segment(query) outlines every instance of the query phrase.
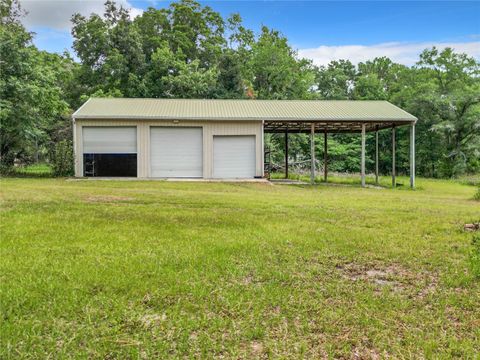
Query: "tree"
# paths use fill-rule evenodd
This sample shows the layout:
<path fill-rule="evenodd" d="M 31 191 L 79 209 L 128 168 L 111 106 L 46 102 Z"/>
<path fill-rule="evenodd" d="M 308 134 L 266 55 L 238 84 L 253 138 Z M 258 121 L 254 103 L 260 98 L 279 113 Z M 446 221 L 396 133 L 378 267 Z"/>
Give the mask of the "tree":
<path fill-rule="evenodd" d="M 428 102 L 440 120 L 431 126 L 431 131 L 442 135 L 445 152 L 441 160 L 441 175 L 449 177 L 458 175 L 470 170 L 479 170 L 477 161 L 470 162 L 471 157 L 479 157 L 480 133 L 480 64 L 474 59 L 464 54 L 457 54 L 450 47 L 440 52 L 435 48 L 425 50 L 420 56 L 420 60 L 416 65 L 429 75 L 431 90 Z"/>
<path fill-rule="evenodd" d="M 225 49 L 219 60 L 218 69 L 218 88 L 216 92 L 216 97 L 221 98 L 243 98 L 247 96 L 246 91 L 248 87 L 242 73 L 242 62 L 241 57 L 238 52 L 230 49 Z"/>
<path fill-rule="evenodd" d="M 287 39 L 278 32 L 263 26 L 261 34 L 258 39 L 252 46 L 252 53 L 247 65 L 247 75 L 250 82 L 253 86 L 256 96 L 260 99 L 305 99 L 313 96 L 311 89 L 314 84 L 315 75 L 310 61 L 303 59 L 297 59 L 296 54 L 288 44 Z"/>
<path fill-rule="evenodd" d="M 32 44 L 32 35 L 27 32 L 19 20 L 23 14 L 17 1 L 8 1 L 1 4 L 0 45 L 1 62 L 0 81 L 0 153 L 2 164 L 11 166 L 16 158 L 28 157 L 33 152 L 37 152 L 42 143 L 48 142 L 48 131 L 53 127 L 55 123 L 66 118 L 69 108 L 59 83 L 65 79 L 65 73 L 70 66 L 70 60 L 61 56 L 38 51 Z"/>
<path fill-rule="evenodd" d="M 183 98 L 207 98 L 211 97 L 215 90 L 217 74 L 216 68 L 206 69 L 202 68 L 198 59 L 188 63 L 184 61 L 180 50 L 176 56 L 172 51 L 165 43 L 164 46 L 156 50 L 152 57 L 151 69 L 148 74 L 146 83 L 149 90 L 148 94 L 152 97 Z"/>
<path fill-rule="evenodd" d="M 316 85 L 318 93 L 322 99 L 331 100 L 338 100 L 351 99 L 357 75 L 356 67 L 348 60 L 331 61 L 327 66 L 322 66 L 316 70 Z"/>
<path fill-rule="evenodd" d="M 132 97 L 144 96 L 146 92 L 142 77 L 145 71 L 145 57 L 142 46 L 141 38 L 136 28 L 131 21 L 128 11 L 122 7 L 118 8 L 113 1 L 109 0 L 105 3 L 105 13 L 103 18 L 96 14 L 92 14 L 88 19 L 80 14 L 75 14 L 72 18 L 72 34 L 74 38 L 73 47 L 82 63 L 78 76 L 80 82 L 86 85 L 86 90 L 89 94 L 99 90 L 106 92 L 118 91 L 125 96 Z"/>
<path fill-rule="evenodd" d="M 225 25 L 223 19 L 220 14 L 214 11 L 208 6 L 202 7 L 198 2 L 191 0 L 184 0 L 170 4 L 169 13 L 171 27 L 171 31 L 167 34 L 170 47 L 173 52 L 181 51 L 185 56 L 186 63 L 198 59 L 202 67 L 215 64 L 223 46 L 225 45 L 224 30 Z"/>

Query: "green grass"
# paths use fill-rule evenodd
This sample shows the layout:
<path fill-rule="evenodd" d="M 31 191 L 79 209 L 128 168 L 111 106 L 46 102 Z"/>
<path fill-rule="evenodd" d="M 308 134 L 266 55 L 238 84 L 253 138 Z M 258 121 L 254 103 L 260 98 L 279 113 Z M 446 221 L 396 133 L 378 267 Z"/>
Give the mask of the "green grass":
<path fill-rule="evenodd" d="M 479 201 L 480 201 L 480 184 L 477 188 L 477 190 L 473 197 L 474 200 Z"/>
<path fill-rule="evenodd" d="M 362 189 L 356 186 L 293 186 L 252 183 L 179 183 L 155 181 L 69 181 L 58 179 L 9 179 L 0 180 L 2 205 L 0 209 L 1 251 L 1 335 L 0 358 L 164 358 L 168 357 L 281 358 L 355 357 L 432 358 L 475 358 L 480 350 L 480 284 L 470 271 L 471 234 L 463 231 L 463 224 L 480 218 L 479 202 L 472 200 L 476 187 L 449 181 L 418 180 L 417 191 L 370 188 Z"/>
<path fill-rule="evenodd" d="M 40 164 L 23 165 L 25 166 L 14 167 L 11 176 L 20 177 L 39 177 L 43 178 L 48 177 L 53 177 L 53 172 L 52 168 L 49 164 L 45 163 L 38 163 Z"/>
<path fill-rule="evenodd" d="M 459 177 L 458 182 L 469 185 L 480 187 L 480 174 L 473 174 L 471 175 L 466 175 Z"/>
<path fill-rule="evenodd" d="M 361 179 L 359 174 L 339 173 L 328 174 L 327 183 L 331 184 L 354 185 L 361 185 Z M 289 173 L 288 179 L 310 183 L 310 174 L 305 174 Z M 410 184 L 409 177 L 403 176 L 396 176 L 396 186 L 400 189 L 404 187 L 409 188 Z M 390 176 L 380 176 L 378 185 L 382 187 L 392 187 L 392 180 Z M 374 174 L 366 174 L 366 184 L 369 185 L 376 186 Z M 276 180 L 285 178 L 284 173 L 271 173 L 271 179 Z M 317 175 L 315 178 L 315 183 L 320 184 L 324 183 L 323 175 Z"/>

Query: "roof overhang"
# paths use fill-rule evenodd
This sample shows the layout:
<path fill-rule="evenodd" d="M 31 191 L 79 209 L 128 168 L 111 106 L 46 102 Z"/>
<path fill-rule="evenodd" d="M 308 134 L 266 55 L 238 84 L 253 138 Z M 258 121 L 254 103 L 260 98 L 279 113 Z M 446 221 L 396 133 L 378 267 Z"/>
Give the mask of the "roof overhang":
<path fill-rule="evenodd" d="M 417 121 L 407 120 L 399 120 L 393 121 L 383 120 L 363 120 L 353 119 L 349 120 L 344 120 L 326 121 L 322 120 L 316 121 L 264 121 L 264 131 L 268 133 L 283 133 L 287 131 L 291 133 L 311 133 L 311 124 L 314 124 L 315 132 L 342 133 L 350 133 L 361 132 L 363 124 L 365 124 L 366 131 L 370 132 L 400 126 L 415 124 Z"/>

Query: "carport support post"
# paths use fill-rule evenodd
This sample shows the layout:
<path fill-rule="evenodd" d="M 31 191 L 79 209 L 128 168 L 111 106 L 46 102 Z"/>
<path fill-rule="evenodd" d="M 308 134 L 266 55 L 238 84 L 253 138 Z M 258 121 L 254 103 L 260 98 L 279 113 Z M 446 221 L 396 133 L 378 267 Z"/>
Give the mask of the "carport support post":
<path fill-rule="evenodd" d="M 376 142 L 375 149 L 375 182 L 377 186 L 379 183 L 379 142 L 378 125 L 376 126 L 375 135 Z"/>
<path fill-rule="evenodd" d="M 411 127 L 410 128 L 410 186 L 412 189 L 415 188 L 415 123 L 412 123 Z"/>
<path fill-rule="evenodd" d="M 328 134 L 326 129 L 324 132 L 324 180 L 325 184 L 327 182 L 328 172 L 328 149 L 327 142 L 328 138 L 327 134 Z"/>
<path fill-rule="evenodd" d="M 362 124 L 361 141 L 361 184 L 364 188 L 366 184 L 365 179 L 365 155 L 366 135 L 366 124 L 364 123 Z"/>
<path fill-rule="evenodd" d="M 392 127 L 392 187 L 395 188 L 396 186 L 396 129 L 394 124 Z"/>
<path fill-rule="evenodd" d="M 311 124 L 310 140 L 311 160 L 311 171 L 310 178 L 311 184 L 314 184 L 315 180 L 315 123 Z"/>
<path fill-rule="evenodd" d="M 288 163 L 288 152 L 289 154 L 288 147 L 288 128 L 286 128 L 285 133 L 285 179 L 288 179 L 289 164 Z"/>

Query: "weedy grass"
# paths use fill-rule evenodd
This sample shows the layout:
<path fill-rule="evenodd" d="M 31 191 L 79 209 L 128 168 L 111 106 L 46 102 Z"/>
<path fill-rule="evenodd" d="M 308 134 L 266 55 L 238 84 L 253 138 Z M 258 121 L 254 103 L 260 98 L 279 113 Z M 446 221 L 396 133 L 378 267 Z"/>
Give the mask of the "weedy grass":
<path fill-rule="evenodd" d="M 478 186 L 477 189 L 476 193 L 474 194 L 473 199 L 477 201 L 480 201 L 480 186 Z"/>
<path fill-rule="evenodd" d="M 335 173 L 328 173 L 327 183 L 324 182 L 323 175 L 317 173 L 315 179 L 315 184 L 325 184 L 356 185 L 361 185 L 361 181 L 360 174 L 350 173 Z M 392 188 L 392 180 L 390 176 L 379 176 L 379 181 L 377 185 L 376 183 L 374 174 L 366 174 L 366 186 L 376 186 L 388 188 Z M 289 173 L 288 179 L 297 181 L 310 183 L 310 175 L 306 173 L 301 174 L 297 173 Z M 409 177 L 401 176 L 397 176 L 396 181 L 396 189 L 410 188 Z M 285 174 L 276 172 L 271 174 L 271 179 L 276 180 L 281 180 L 285 178 Z M 472 185 L 468 183 L 465 185 Z"/>
<path fill-rule="evenodd" d="M 53 172 L 52 168 L 49 164 L 45 163 L 37 163 L 39 164 L 34 164 L 15 167 L 12 168 L 9 176 L 18 177 L 24 177 L 35 178 L 39 177 L 42 178 L 46 178 L 53 177 Z"/>
<path fill-rule="evenodd" d="M 0 224 L 1 236 L 1 337 L 0 358 L 163 358 L 174 357 L 225 358 L 304 357 L 367 358 L 378 357 L 475 358 L 480 350 L 480 283 L 470 271 L 471 233 L 463 232 L 463 224 L 479 218 L 479 203 L 472 199 L 475 187 L 450 181 L 417 179 L 418 189 L 414 191 L 348 186 L 273 185 L 257 183 L 201 183 L 150 181 L 71 181 L 59 179 L 8 179 L 0 180 L 1 192 Z"/>
<path fill-rule="evenodd" d="M 468 175 L 460 176 L 457 181 L 466 184 L 480 187 L 480 174 L 472 174 Z"/>
<path fill-rule="evenodd" d="M 470 256 L 471 270 L 474 276 L 480 279 L 480 233 L 476 233 L 473 237 L 472 242 L 472 248 Z"/>

